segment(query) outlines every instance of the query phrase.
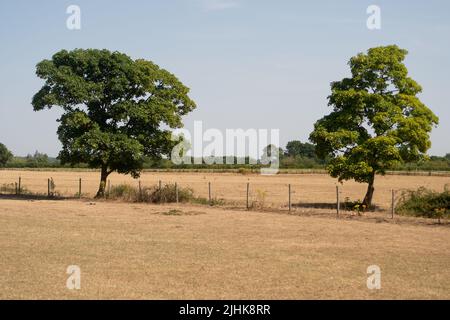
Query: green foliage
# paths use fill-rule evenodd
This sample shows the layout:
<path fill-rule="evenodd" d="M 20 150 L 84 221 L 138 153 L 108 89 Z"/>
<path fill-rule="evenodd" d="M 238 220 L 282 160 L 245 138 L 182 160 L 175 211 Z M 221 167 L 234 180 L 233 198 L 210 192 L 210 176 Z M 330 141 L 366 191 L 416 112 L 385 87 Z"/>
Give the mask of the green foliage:
<path fill-rule="evenodd" d="M 12 153 L 8 150 L 4 144 L 0 143 L 0 167 L 4 167 L 13 157 Z"/>
<path fill-rule="evenodd" d="M 55 158 L 49 157 L 46 155 L 38 152 L 39 155 L 35 159 L 35 155 L 30 155 L 30 154 L 25 157 L 21 157 L 17 156 L 13 157 L 7 164 L 6 167 L 11 168 L 67 168 L 67 169 L 71 168 L 70 166 L 61 164 L 60 161 Z M 79 164 L 75 167 L 82 168 L 88 167 L 84 164 Z"/>
<path fill-rule="evenodd" d="M 165 184 L 160 190 L 158 186 L 143 189 L 143 201 L 147 202 L 160 203 L 172 203 L 176 202 L 176 188 L 175 184 Z M 178 187 L 178 194 L 179 202 L 190 202 L 194 197 L 192 188 L 182 188 Z"/>
<path fill-rule="evenodd" d="M 315 147 L 313 144 L 309 143 L 303 143 L 300 141 L 295 140 L 293 141 L 289 141 L 286 146 L 286 150 L 285 154 L 286 156 L 295 157 L 302 157 L 306 158 L 315 159 L 316 158 Z"/>
<path fill-rule="evenodd" d="M 436 192 L 422 187 L 417 190 L 404 191 L 396 208 L 396 212 L 400 214 L 418 216 L 429 218 L 435 218 L 439 219 L 450 216 L 450 190 L 446 187 L 445 192 Z"/>
<path fill-rule="evenodd" d="M 47 154 L 36 151 L 34 155 L 28 154 L 25 159 L 27 168 L 28 167 L 35 168 L 48 167 L 50 163 L 49 158 Z"/>
<path fill-rule="evenodd" d="M 71 51 L 62 50 L 54 55 L 51 60 L 44 60 L 37 64 L 36 75 L 45 81 L 45 85 L 34 96 L 32 102 L 35 111 L 58 106 L 62 108 L 63 114 L 59 120 L 58 136 L 64 147 L 58 156 L 62 164 L 68 163 L 72 165 L 85 162 L 90 168 L 102 168 L 101 182 L 106 181 L 106 177 L 113 171 L 138 177 L 143 166 L 144 156 L 159 157 L 164 154 L 168 155 L 177 141 L 172 141 L 170 129 L 182 127 L 181 117 L 194 109 L 196 104 L 188 97 L 189 89 L 182 84 L 174 75 L 156 65 L 152 62 L 140 59 L 134 60 L 122 53 L 105 50 L 87 49 L 78 49 Z M 104 190 L 100 187 L 98 195 L 102 195 Z"/>
<path fill-rule="evenodd" d="M 363 202 L 359 200 L 353 201 L 350 200 L 350 198 L 346 197 L 344 201 L 343 206 L 344 210 L 355 211 L 359 213 L 357 214 L 362 214 L 360 213 L 364 212 L 369 209 Z"/>
<path fill-rule="evenodd" d="M 127 184 L 121 184 L 112 186 L 110 190 L 108 190 L 107 197 L 108 199 L 119 200 L 137 202 L 139 198 L 139 192 L 138 188 L 135 187 Z"/>
<path fill-rule="evenodd" d="M 220 164 L 208 165 L 204 163 L 199 165 L 193 164 L 187 164 L 175 165 L 170 159 L 155 159 L 145 158 L 143 165 L 143 169 L 152 169 L 197 170 L 210 169 L 227 172 L 230 170 L 237 170 L 237 172 L 243 174 L 258 173 L 260 168 L 264 166 L 260 164 L 253 165 L 247 164 Z M 450 171 L 450 161 L 443 157 L 432 156 L 422 161 L 405 163 L 399 163 L 391 168 L 393 171 L 425 171 L 429 172 L 438 171 Z M 48 163 L 40 164 L 34 161 L 27 161 L 27 157 L 14 157 L 4 166 L 8 168 L 64 168 L 67 170 L 73 170 L 77 168 L 85 169 L 89 167 L 82 163 L 72 166 L 67 164 L 63 165 L 55 158 L 48 157 Z M 326 160 L 297 156 L 285 156 L 280 161 L 280 169 L 324 169 L 326 166 Z"/>
<path fill-rule="evenodd" d="M 292 157 L 294 156 L 284 156 L 280 161 L 280 168 L 295 169 L 297 168 L 302 169 L 322 169 L 325 167 L 323 161 L 313 158 L 298 156 Z"/>
<path fill-rule="evenodd" d="M 108 199 L 136 202 L 157 203 L 176 203 L 176 188 L 175 184 L 165 184 L 160 190 L 158 186 L 146 187 L 142 187 L 141 190 L 137 187 L 126 184 L 122 184 L 118 185 L 112 186 L 107 195 Z M 178 187 L 178 202 L 187 202 L 194 201 L 194 197 L 193 190 L 189 188 L 182 188 Z"/>
<path fill-rule="evenodd" d="M 423 161 L 411 162 L 397 165 L 392 168 L 394 170 L 417 171 L 450 171 L 450 160 L 444 157 L 432 156 L 428 159 L 424 159 Z"/>
<path fill-rule="evenodd" d="M 333 111 L 328 115 L 317 121 L 309 138 L 316 146 L 316 152 L 320 158 L 330 157 L 328 171 L 333 177 L 337 177 L 340 181 L 353 179 L 359 182 L 369 183 L 369 189 L 365 201 L 370 194 L 370 204 L 375 173 L 383 174 L 389 169 L 400 163 L 416 161 L 426 158 L 426 152 L 431 146 L 429 135 L 434 125 L 438 124 L 438 119 L 429 108 L 422 103 L 417 96 L 422 90 L 419 84 L 408 76 L 408 71 L 403 62 L 408 52 L 394 45 L 369 49 L 367 54 L 361 53 L 350 59 L 351 77 L 331 84 L 331 94 L 328 98 Z"/>
<path fill-rule="evenodd" d="M 287 142 L 286 149 L 284 155 L 280 161 L 280 168 L 306 168 L 310 169 L 315 168 L 324 168 L 326 161 L 318 158 L 316 154 L 315 147 L 313 144 L 307 143 L 303 143 L 297 140 Z"/>

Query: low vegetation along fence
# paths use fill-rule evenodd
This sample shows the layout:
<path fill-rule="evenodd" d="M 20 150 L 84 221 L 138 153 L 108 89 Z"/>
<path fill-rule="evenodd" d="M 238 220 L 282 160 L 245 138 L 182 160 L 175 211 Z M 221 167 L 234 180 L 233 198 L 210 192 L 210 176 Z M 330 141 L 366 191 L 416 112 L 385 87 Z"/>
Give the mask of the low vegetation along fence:
<path fill-rule="evenodd" d="M 244 208 L 248 210 L 256 210 L 272 209 L 301 212 L 313 209 L 322 209 L 335 214 L 338 218 L 343 212 L 354 214 L 361 214 L 366 211 L 376 211 L 383 212 L 392 218 L 398 213 L 439 219 L 448 217 L 450 210 L 450 196 L 447 187 L 444 193 L 433 192 L 425 189 L 414 191 L 403 189 L 395 189 L 378 191 L 380 202 L 375 204 L 372 208 L 367 208 L 359 201 L 352 201 L 355 197 L 355 191 L 346 189 L 342 185 L 307 187 L 298 183 L 271 185 L 254 182 L 234 182 L 208 181 L 204 178 L 193 181 L 185 181 L 181 184 L 175 181 L 165 182 L 160 180 L 155 183 L 144 183 L 140 180 L 136 180 L 132 183 L 127 182 L 113 183 L 108 179 L 105 189 L 105 199 L 133 202 L 162 203 L 177 203 L 188 202 L 214 206 L 228 206 Z M 98 185 L 98 179 L 60 179 L 56 181 L 51 177 L 47 179 L 18 177 L 16 181 L 8 183 L 0 183 L 0 194 L 7 195 L 55 199 L 56 198 L 92 198 Z"/>

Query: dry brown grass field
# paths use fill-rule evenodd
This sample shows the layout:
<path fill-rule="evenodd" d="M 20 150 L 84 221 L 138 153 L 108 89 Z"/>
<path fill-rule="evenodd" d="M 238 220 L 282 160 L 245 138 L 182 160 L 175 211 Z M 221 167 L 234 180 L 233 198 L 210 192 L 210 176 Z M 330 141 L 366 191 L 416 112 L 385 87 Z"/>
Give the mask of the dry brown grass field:
<path fill-rule="evenodd" d="M 341 201 L 348 197 L 352 200 L 362 200 L 366 190 L 366 185 L 350 181 L 341 185 L 334 179 L 325 174 L 282 174 L 271 176 L 265 176 L 257 174 L 244 175 L 232 173 L 144 172 L 140 179 L 143 186 L 157 185 L 161 180 L 163 184 L 177 182 L 179 186 L 192 188 L 197 196 L 208 197 L 208 183 L 211 183 L 212 197 L 226 200 L 227 204 L 245 205 L 247 183 L 250 183 L 250 201 L 263 202 L 263 207 L 274 208 L 285 208 L 288 203 L 288 185 L 291 184 L 292 200 L 293 204 L 336 204 L 336 185 L 340 186 Z M 99 172 L 93 171 L 36 171 L 0 170 L 0 185 L 7 183 L 15 183 L 21 177 L 22 186 L 34 193 L 47 194 L 47 179 L 53 178 L 58 193 L 64 196 L 74 196 L 78 191 L 79 181 L 82 177 L 82 194 L 86 197 L 93 197 L 98 189 L 99 181 Z M 421 186 L 436 190 L 443 190 L 446 184 L 450 184 L 450 176 L 401 176 L 389 175 L 376 178 L 374 203 L 382 209 L 389 209 L 391 205 L 391 189 L 397 190 L 397 197 L 401 194 L 402 190 L 415 189 Z M 113 173 L 109 178 L 111 185 L 123 184 L 138 185 L 138 181 L 128 176 Z"/>
<path fill-rule="evenodd" d="M 449 177 L 427 177 L 397 176 L 377 177 L 375 203 L 386 210 L 357 217 L 347 214 L 336 220 L 334 210 L 297 207 L 290 213 L 286 210 L 288 184 L 292 184 L 294 203 L 334 203 L 336 180 L 324 175 L 283 175 L 273 176 L 189 173 L 143 173 L 142 184 L 154 184 L 160 180 L 192 187 L 197 195 L 208 196 L 208 182 L 212 183 L 214 197 L 235 201 L 235 206 L 215 207 L 189 204 L 177 205 L 154 205 L 90 200 L 34 200 L 0 197 L 0 299 L 7 299 L 100 299 L 344 299 L 450 299 L 450 224 L 437 225 L 434 221 L 409 218 L 388 219 L 390 191 L 421 186 L 442 190 Z M 78 177 L 82 177 L 84 192 L 92 196 L 98 186 L 98 172 L 85 172 L 0 171 L 0 184 L 14 182 L 21 175 L 23 185 L 33 192 L 46 193 L 47 178 L 52 177 L 59 192 L 69 195 L 76 194 Z M 243 209 L 247 181 L 251 186 L 253 199 L 265 192 L 266 211 L 247 211 Z M 81 269 L 81 290 L 66 289 L 66 267 L 77 264 Z M 366 268 L 371 265 L 381 266 L 381 290 L 368 290 Z M 365 186 L 346 182 L 341 188 L 342 197 L 363 198 Z M 111 175 L 111 183 L 138 183 L 127 176 Z"/>

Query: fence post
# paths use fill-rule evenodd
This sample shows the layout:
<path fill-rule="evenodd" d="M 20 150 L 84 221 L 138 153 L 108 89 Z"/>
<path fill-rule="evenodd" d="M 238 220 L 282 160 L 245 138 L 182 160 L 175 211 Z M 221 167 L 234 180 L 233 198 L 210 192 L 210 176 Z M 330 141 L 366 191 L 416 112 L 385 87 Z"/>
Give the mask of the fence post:
<path fill-rule="evenodd" d="M 82 187 L 82 178 L 79 178 L 79 187 L 78 198 L 81 199 Z"/>
<path fill-rule="evenodd" d="M 21 177 L 19 176 L 18 191 L 19 196 L 21 193 Z"/>
<path fill-rule="evenodd" d="M 248 181 L 247 185 L 246 200 L 246 209 L 249 210 L 249 188 L 250 184 Z"/>
<path fill-rule="evenodd" d="M 289 199 L 288 203 L 289 211 L 291 211 L 291 184 L 289 184 L 288 189 L 288 194 L 289 192 L 288 199 Z"/>
<path fill-rule="evenodd" d="M 175 191 L 176 199 L 176 203 L 179 203 L 179 199 L 178 186 L 176 182 L 175 183 Z"/>
<path fill-rule="evenodd" d="M 340 211 L 340 202 L 339 191 L 339 187 L 340 186 L 336 185 L 336 190 L 337 206 L 337 217 L 339 217 Z"/>
<path fill-rule="evenodd" d="M 208 182 L 208 186 L 209 200 L 209 205 L 212 205 L 211 192 L 211 182 Z"/>
<path fill-rule="evenodd" d="M 142 201 L 142 193 L 141 180 L 138 181 L 139 185 L 139 201 Z"/>
<path fill-rule="evenodd" d="M 48 196 L 50 199 L 50 179 L 48 179 Z"/>
<path fill-rule="evenodd" d="M 395 209 L 395 190 L 393 189 L 390 191 L 392 192 L 391 199 L 391 218 L 394 219 Z"/>

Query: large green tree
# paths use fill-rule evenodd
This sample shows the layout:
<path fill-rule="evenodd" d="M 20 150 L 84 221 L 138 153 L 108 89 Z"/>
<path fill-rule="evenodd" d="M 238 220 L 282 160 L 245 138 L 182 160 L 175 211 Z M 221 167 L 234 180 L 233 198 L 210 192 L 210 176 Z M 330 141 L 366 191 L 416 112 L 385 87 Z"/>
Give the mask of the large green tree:
<path fill-rule="evenodd" d="M 328 167 L 329 173 L 340 181 L 352 179 L 369 185 L 363 201 L 364 205 L 371 206 L 374 192 L 374 183 L 376 174 L 384 174 L 386 170 L 399 163 L 415 161 L 425 158 L 431 144 L 429 135 L 433 127 L 438 124 L 438 119 L 428 107 L 421 102 L 418 96 L 422 89 L 418 83 L 408 76 L 408 71 L 404 63 L 407 51 L 393 45 L 369 49 L 367 53 L 361 53 L 350 59 L 349 64 L 351 72 L 351 77 L 332 83 L 329 104 L 333 109 L 330 114 L 317 121 L 309 139 L 316 144 L 316 151 L 319 157 L 330 157 L 330 163 Z"/>
<path fill-rule="evenodd" d="M 8 161 L 10 161 L 11 160 L 13 156 L 12 154 L 7 148 L 4 144 L 0 143 L 0 167 L 2 167 L 6 165 Z"/>
<path fill-rule="evenodd" d="M 52 60 L 44 60 L 37 64 L 36 75 L 46 82 L 33 98 L 32 103 L 35 111 L 58 106 L 64 111 L 59 121 L 58 135 L 63 147 L 59 155 L 60 162 L 69 164 L 86 163 L 91 167 L 101 169 L 100 184 L 97 197 L 103 196 L 108 175 L 114 171 L 139 177 L 145 156 L 154 157 L 168 155 L 177 141 L 171 141 L 171 129 L 182 127 L 182 116 L 195 109 L 196 105 L 188 96 L 189 90 L 172 74 L 153 63 L 142 59 L 134 60 L 123 53 L 92 49 L 78 49 L 71 51 L 63 50 L 53 55 Z"/>

